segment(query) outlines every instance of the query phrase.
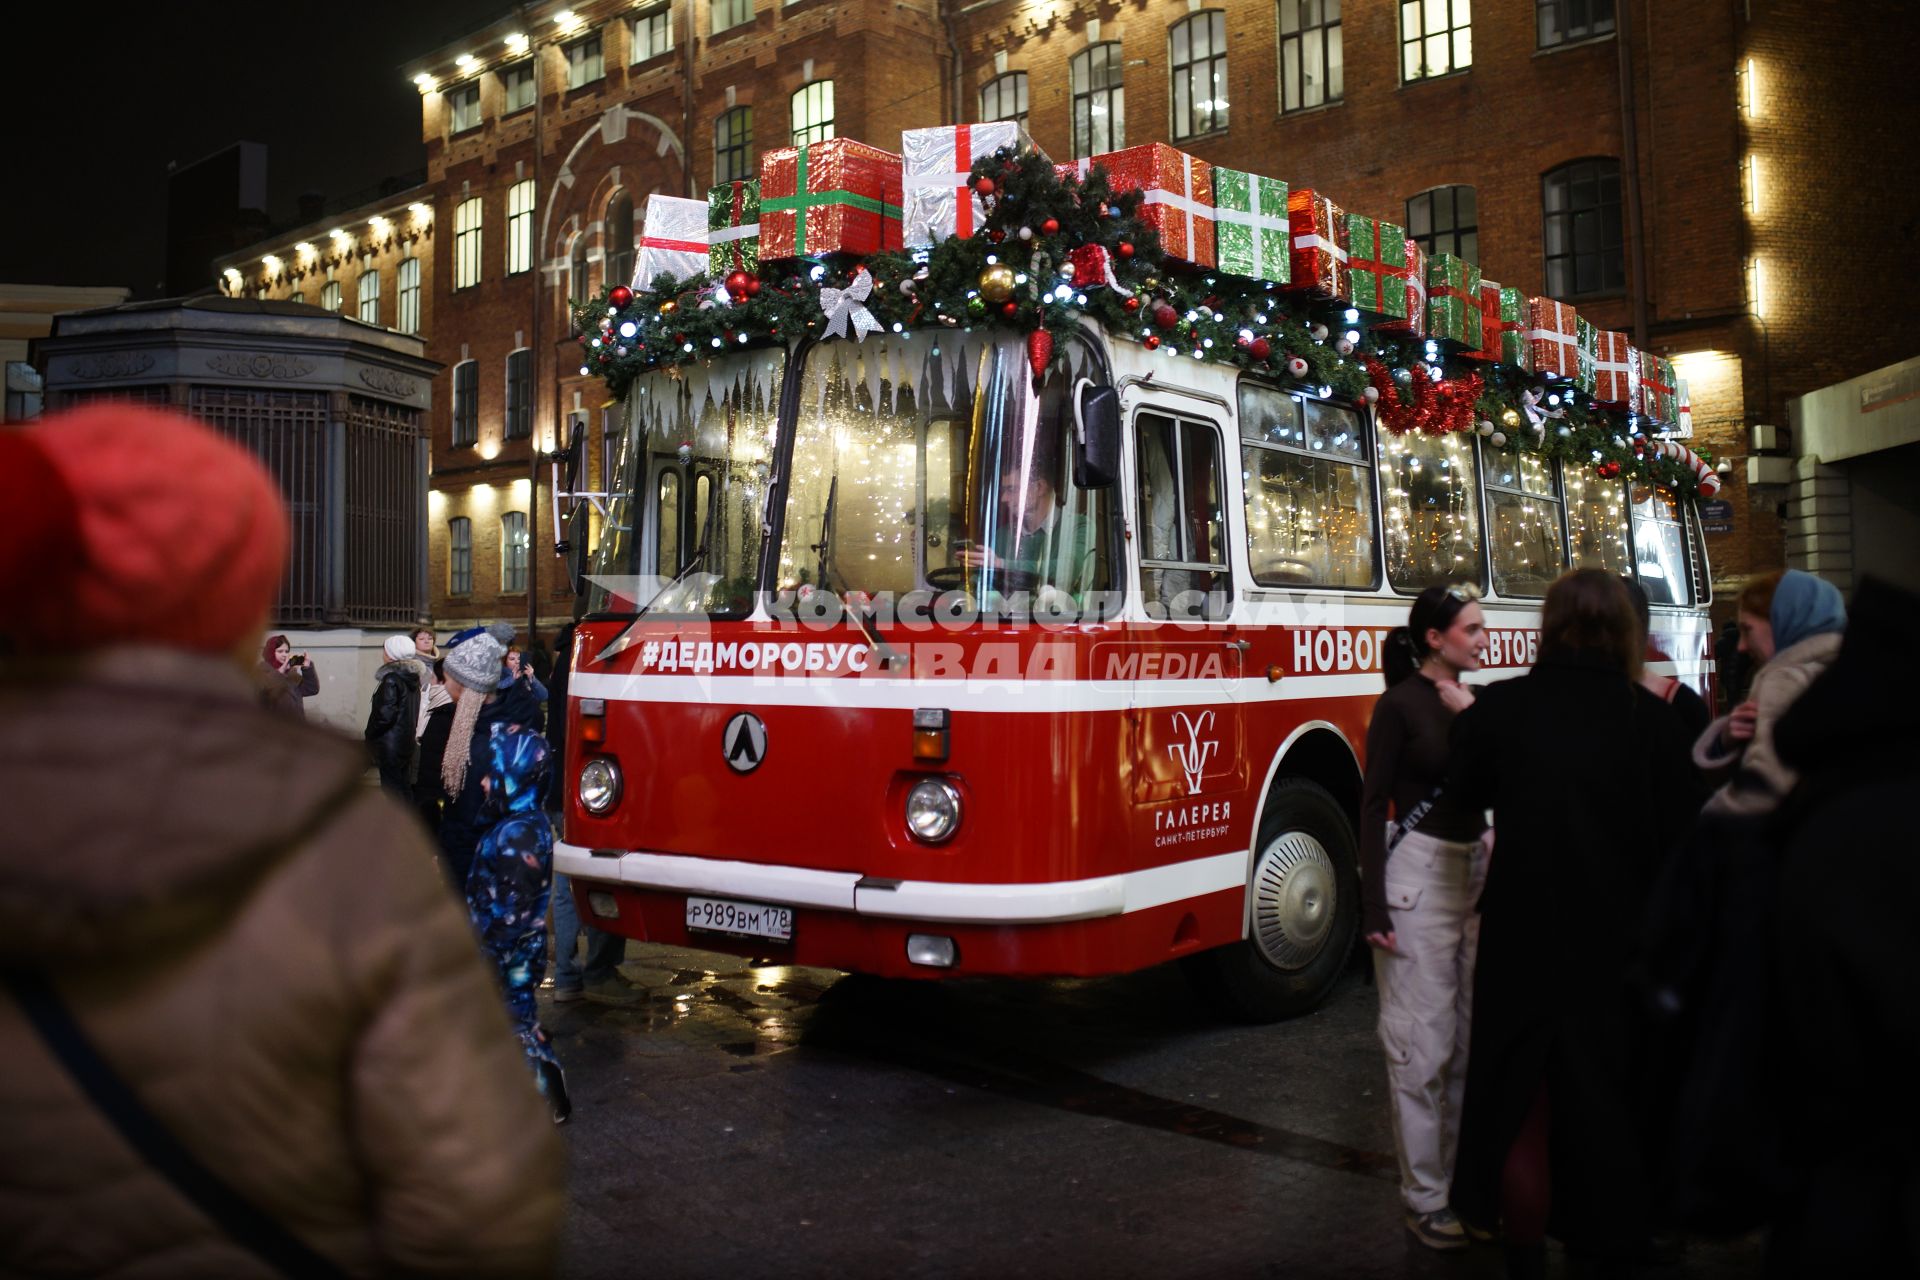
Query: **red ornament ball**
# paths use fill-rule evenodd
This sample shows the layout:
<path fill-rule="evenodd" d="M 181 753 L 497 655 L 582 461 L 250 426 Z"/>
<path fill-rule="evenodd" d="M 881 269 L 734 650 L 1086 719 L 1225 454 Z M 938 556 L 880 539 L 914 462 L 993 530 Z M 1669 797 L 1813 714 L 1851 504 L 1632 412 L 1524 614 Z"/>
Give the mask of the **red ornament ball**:
<path fill-rule="evenodd" d="M 1018 304 L 1013 301 L 1008 301 L 1003 303 L 1001 309 L 1004 315 L 1011 317 L 1015 316 L 1018 312 Z"/>
<path fill-rule="evenodd" d="M 1248 345 L 1248 351 L 1255 359 L 1263 361 L 1268 359 L 1272 353 L 1271 344 L 1266 337 L 1256 337 Z"/>
<path fill-rule="evenodd" d="M 1043 221 L 1041 228 L 1043 234 L 1051 236 L 1057 233 L 1060 229 L 1060 225 L 1057 219 L 1052 218 L 1048 218 Z"/>
<path fill-rule="evenodd" d="M 633 290 L 627 286 L 621 285 L 613 288 L 609 294 L 609 303 L 616 308 L 624 309 L 632 303 L 634 296 Z"/>
<path fill-rule="evenodd" d="M 1123 300 L 1123 309 L 1128 312 L 1137 312 L 1140 306 L 1139 298 L 1134 296 L 1130 296 Z"/>
<path fill-rule="evenodd" d="M 749 276 L 745 286 L 745 292 L 748 297 L 752 297 L 757 296 L 761 288 L 761 284 L 759 280 L 756 276 Z"/>
<path fill-rule="evenodd" d="M 997 229 L 993 229 L 988 232 L 989 238 L 991 242 L 996 244 L 1001 243 L 1004 239 L 1004 232 Z"/>
<path fill-rule="evenodd" d="M 1144 339 L 1144 344 L 1148 350 L 1152 350 L 1157 349 L 1161 343 L 1161 339 L 1156 335 L 1147 335 Z"/>
<path fill-rule="evenodd" d="M 1173 329 L 1179 320 L 1179 314 L 1171 305 L 1164 301 L 1158 301 L 1153 305 L 1151 316 L 1155 325 L 1162 329 Z"/>
<path fill-rule="evenodd" d="M 1130 259 L 1134 254 L 1135 250 L 1132 242 L 1121 241 L 1116 246 L 1115 252 L 1121 259 Z"/>
<path fill-rule="evenodd" d="M 737 269 L 728 274 L 725 278 L 725 287 L 729 293 L 737 298 L 746 294 L 750 276 L 745 270 Z"/>
<path fill-rule="evenodd" d="M 993 178 L 987 176 L 983 176 L 975 181 L 974 186 L 976 193 L 983 197 L 992 196 L 996 190 L 996 184 Z"/>

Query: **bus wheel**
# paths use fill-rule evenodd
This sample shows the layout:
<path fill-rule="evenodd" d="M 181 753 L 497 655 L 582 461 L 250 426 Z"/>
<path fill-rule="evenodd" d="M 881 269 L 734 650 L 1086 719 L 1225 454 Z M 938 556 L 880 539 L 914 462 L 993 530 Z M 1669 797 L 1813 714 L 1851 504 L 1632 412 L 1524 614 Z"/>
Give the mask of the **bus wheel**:
<path fill-rule="evenodd" d="M 1255 847 L 1249 891 L 1250 927 L 1248 938 L 1186 959 L 1188 975 L 1221 1011 L 1244 1021 L 1270 1022 L 1311 1011 L 1327 997 L 1346 962 L 1359 922 L 1359 885 L 1354 837 L 1344 812 L 1327 791 L 1307 780 L 1288 780 L 1277 785 L 1264 814 Z"/>

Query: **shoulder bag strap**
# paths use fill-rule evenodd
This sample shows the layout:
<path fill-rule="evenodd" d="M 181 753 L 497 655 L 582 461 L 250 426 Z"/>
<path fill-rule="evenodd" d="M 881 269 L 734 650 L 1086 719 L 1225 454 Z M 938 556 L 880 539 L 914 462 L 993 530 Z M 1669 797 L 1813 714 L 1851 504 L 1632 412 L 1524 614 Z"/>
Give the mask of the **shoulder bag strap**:
<path fill-rule="evenodd" d="M 85 1095 L 141 1157 L 236 1242 L 284 1276 L 314 1280 L 342 1279 L 346 1273 L 244 1198 L 193 1155 L 145 1106 L 95 1048 L 47 979 L 38 973 L 8 972 L 4 979 L 7 988 L 46 1046 Z"/>
<path fill-rule="evenodd" d="M 1444 792 L 1444 787 L 1436 786 L 1430 795 L 1412 807 L 1389 835 L 1385 845 L 1385 852 L 1390 854 L 1403 839 L 1414 830 L 1435 805 Z"/>

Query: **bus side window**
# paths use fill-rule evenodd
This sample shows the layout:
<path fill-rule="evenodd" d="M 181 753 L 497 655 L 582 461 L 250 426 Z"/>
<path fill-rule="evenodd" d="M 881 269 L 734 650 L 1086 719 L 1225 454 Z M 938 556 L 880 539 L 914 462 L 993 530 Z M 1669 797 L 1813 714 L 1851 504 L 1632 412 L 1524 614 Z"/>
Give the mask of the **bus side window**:
<path fill-rule="evenodd" d="M 1141 588 L 1151 614 L 1158 617 L 1224 617 L 1231 596 L 1225 550 L 1225 523 L 1218 433 L 1210 426 L 1143 412 L 1136 420 L 1141 554 Z"/>
<path fill-rule="evenodd" d="M 664 578 L 672 577 L 680 569 L 680 472 L 666 468 L 659 473 L 656 484 L 656 517 L 657 542 L 656 573 Z"/>

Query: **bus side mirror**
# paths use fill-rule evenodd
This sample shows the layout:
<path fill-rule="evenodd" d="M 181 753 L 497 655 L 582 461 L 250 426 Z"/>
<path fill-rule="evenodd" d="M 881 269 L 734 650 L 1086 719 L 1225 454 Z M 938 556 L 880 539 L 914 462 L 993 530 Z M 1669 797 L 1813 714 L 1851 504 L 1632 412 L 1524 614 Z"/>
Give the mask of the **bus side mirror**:
<path fill-rule="evenodd" d="M 1089 490 L 1110 488 L 1119 480 L 1121 443 L 1120 401 L 1117 389 L 1082 378 L 1076 382 L 1074 392 L 1076 438 L 1073 479 L 1077 488 Z"/>

